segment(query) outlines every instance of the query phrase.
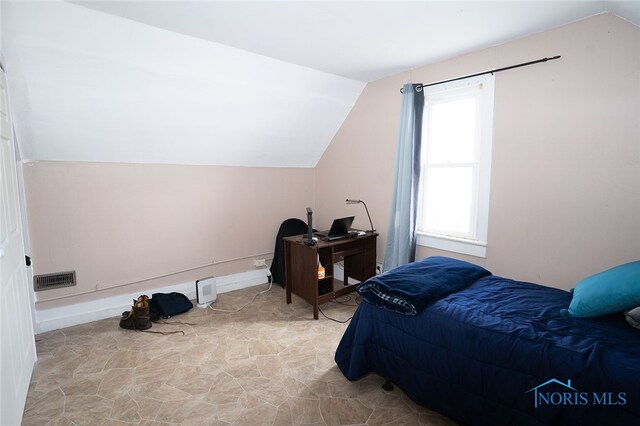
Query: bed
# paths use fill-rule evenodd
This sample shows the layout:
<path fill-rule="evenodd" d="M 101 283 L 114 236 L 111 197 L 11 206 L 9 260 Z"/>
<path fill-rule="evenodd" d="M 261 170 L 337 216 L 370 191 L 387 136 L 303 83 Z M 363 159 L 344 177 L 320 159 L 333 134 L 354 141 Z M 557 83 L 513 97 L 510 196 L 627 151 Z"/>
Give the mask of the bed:
<path fill-rule="evenodd" d="M 571 303 L 572 293 L 562 290 L 499 277 L 477 266 L 447 258 L 431 257 L 370 279 L 358 288 L 364 300 L 358 307 L 336 350 L 335 361 L 348 380 L 356 380 L 373 373 L 389 379 L 417 403 L 446 415 L 464 424 L 570 425 L 603 424 L 640 425 L 640 330 L 630 327 L 622 314 L 593 318 L 565 318 L 559 313 Z M 400 303 L 426 281 L 435 282 L 436 291 L 413 298 L 415 312 Z"/>

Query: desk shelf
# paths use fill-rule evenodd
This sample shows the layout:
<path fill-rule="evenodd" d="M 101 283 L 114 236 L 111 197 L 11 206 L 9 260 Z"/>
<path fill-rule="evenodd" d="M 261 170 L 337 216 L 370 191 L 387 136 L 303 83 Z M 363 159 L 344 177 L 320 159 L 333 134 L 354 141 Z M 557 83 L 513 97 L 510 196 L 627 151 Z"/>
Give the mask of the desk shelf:
<path fill-rule="evenodd" d="M 314 246 L 305 246 L 305 235 L 284 238 L 286 299 L 287 303 L 291 303 L 291 293 L 295 294 L 302 298 L 313 306 L 314 319 L 318 319 L 318 305 L 354 291 L 357 285 L 343 285 L 349 278 L 353 278 L 361 282 L 376 274 L 376 245 L 377 233 L 367 233 L 363 235 L 335 241 L 318 241 Z M 344 260 L 344 281 L 335 279 L 334 270 L 334 263 L 340 260 Z M 325 269 L 325 277 L 319 280 L 317 276 L 318 258 Z"/>
<path fill-rule="evenodd" d="M 333 276 L 331 275 L 325 275 L 325 278 L 319 279 L 318 280 L 317 289 L 318 287 L 318 297 L 333 292 Z"/>

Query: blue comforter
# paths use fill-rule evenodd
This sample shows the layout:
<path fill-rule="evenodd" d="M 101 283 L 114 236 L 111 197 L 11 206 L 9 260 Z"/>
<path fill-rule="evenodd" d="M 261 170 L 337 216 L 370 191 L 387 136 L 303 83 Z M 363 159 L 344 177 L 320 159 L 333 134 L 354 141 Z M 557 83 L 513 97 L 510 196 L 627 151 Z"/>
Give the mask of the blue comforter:
<path fill-rule="evenodd" d="M 433 256 L 405 265 L 371 278 L 359 286 L 357 290 L 364 300 L 377 306 L 388 310 L 408 315 L 415 315 L 425 307 L 434 302 L 452 293 L 463 289 L 480 278 L 491 274 L 490 272 L 479 266 L 467 262 L 445 257 Z"/>
<path fill-rule="evenodd" d="M 563 318 L 559 311 L 570 304 L 571 294 L 565 291 L 493 276 L 485 276 L 459 291 L 452 293 L 433 303 L 415 316 L 401 315 L 366 302 L 360 304 L 337 349 L 335 359 L 343 374 L 350 380 L 356 380 L 370 373 L 388 377 L 417 402 L 466 424 L 569 425 L 623 425 L 640 424 L 640 331 L 627 324 L 622 314 L 593 319 Z"/>

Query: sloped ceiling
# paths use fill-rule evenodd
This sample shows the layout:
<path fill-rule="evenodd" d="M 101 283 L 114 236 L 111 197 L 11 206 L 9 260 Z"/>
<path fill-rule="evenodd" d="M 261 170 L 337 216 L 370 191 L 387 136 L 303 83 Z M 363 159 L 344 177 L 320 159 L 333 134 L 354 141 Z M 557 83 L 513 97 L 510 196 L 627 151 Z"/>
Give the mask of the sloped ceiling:
<path fill-rule="evenodd" d="M 20 153 L 23 160 L 46 160 L 284 167 L 314 167 L 356 101 L 366 82 L 422 65 L 538 32 L 602 12 L 612 12 L 640 24 L 640 2 L 616 1 L 402 2 L 210 1 L 41 1 L 2 2 L 2 44 Z"/>
<path fill-rule="evenodd" d="M 60 2 L 11 2 L 2 4 L 3 46 L 16 132 L 22 161 L 51 160 L 137 163 L 156 163 L 283 167 L 314 167 L 358 97 L 365 83 L 139 23 L 72 4 Z"/>

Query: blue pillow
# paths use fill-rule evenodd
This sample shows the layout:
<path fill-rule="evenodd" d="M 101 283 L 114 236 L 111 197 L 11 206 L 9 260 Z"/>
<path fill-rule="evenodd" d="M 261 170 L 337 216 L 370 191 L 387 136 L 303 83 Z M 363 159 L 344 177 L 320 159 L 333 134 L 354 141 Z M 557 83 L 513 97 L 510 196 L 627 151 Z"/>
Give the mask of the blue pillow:
<path fill-rule="evenodd" d="M 579 282 L 573 291 L 572 300 L 568 309 L 562 309 L 561 314 L 565 317 L 596 317 L 628 310 L 640 305 L 640 261 L 630 262 L 591 276 Z"/>

